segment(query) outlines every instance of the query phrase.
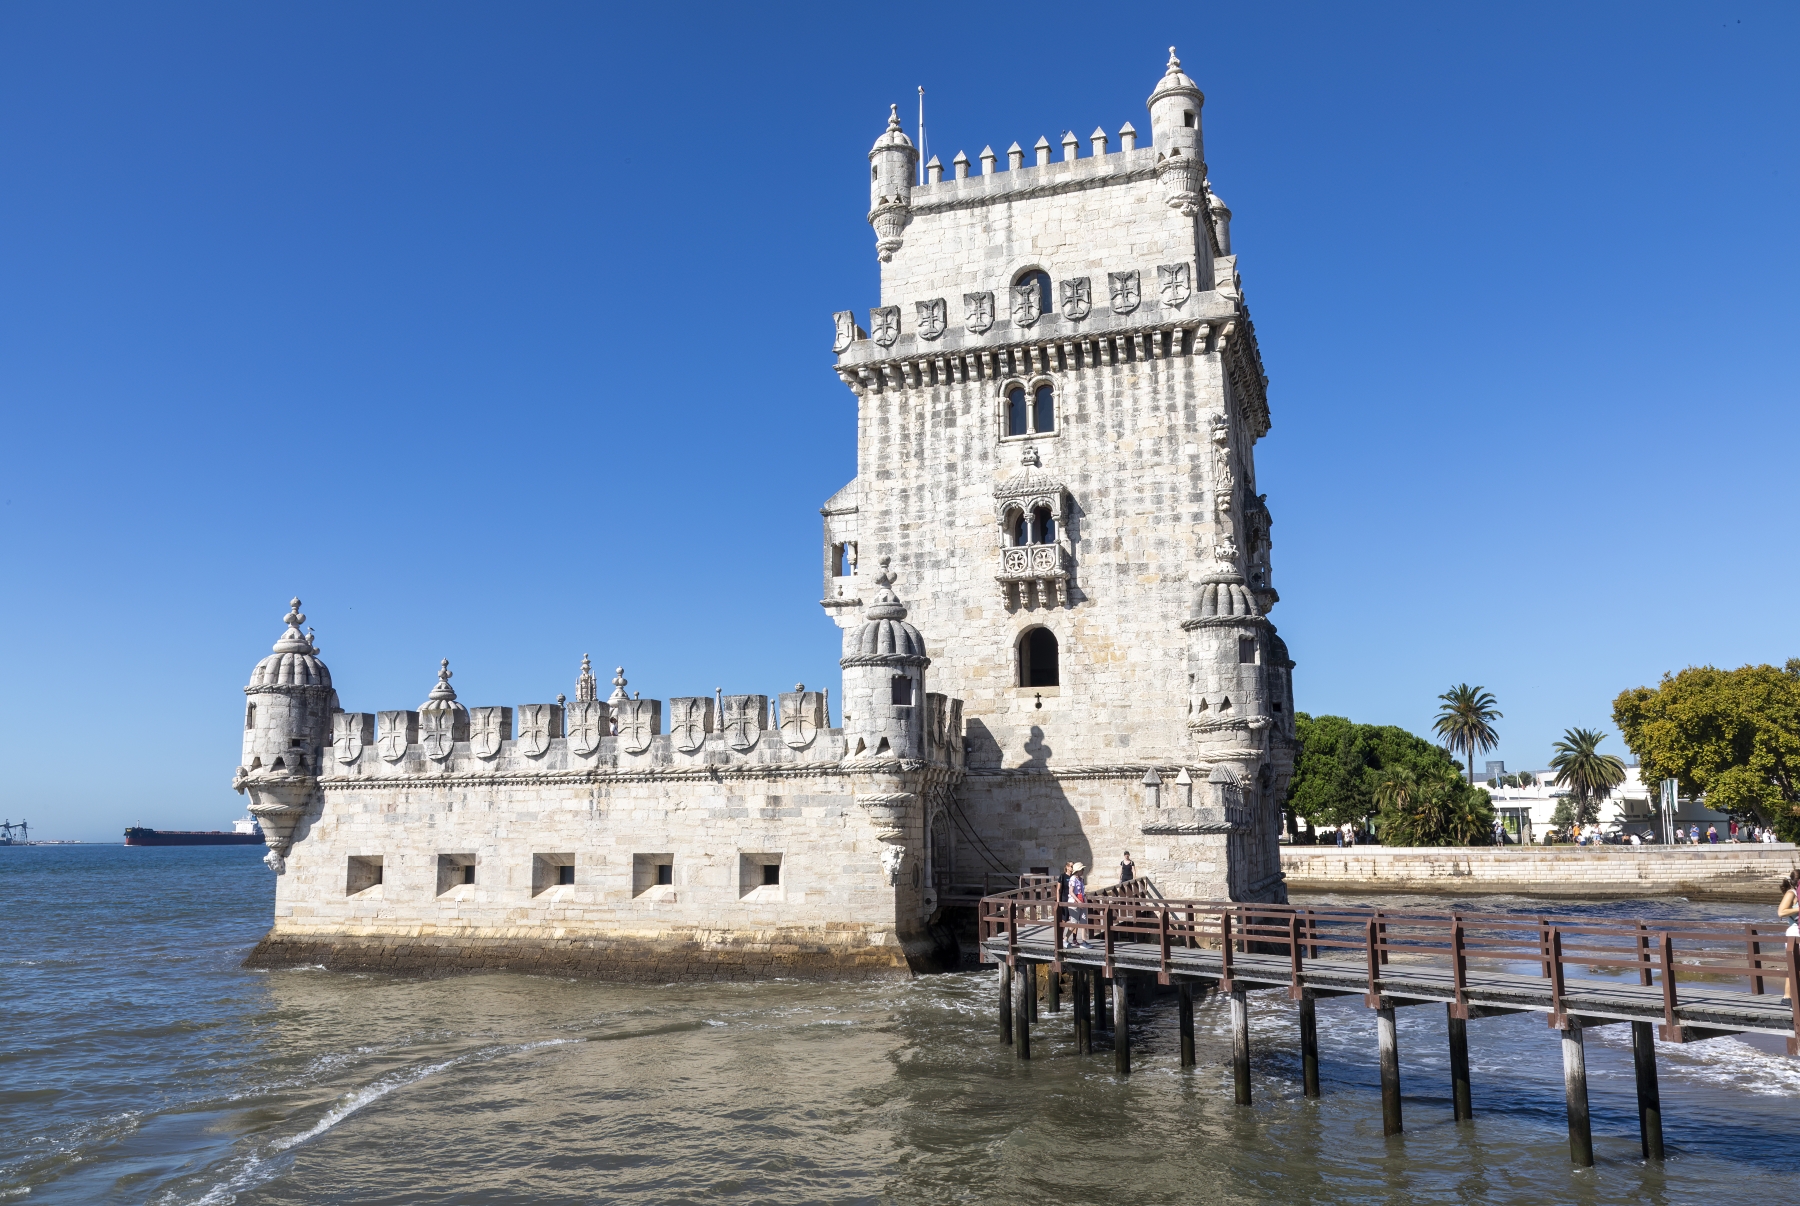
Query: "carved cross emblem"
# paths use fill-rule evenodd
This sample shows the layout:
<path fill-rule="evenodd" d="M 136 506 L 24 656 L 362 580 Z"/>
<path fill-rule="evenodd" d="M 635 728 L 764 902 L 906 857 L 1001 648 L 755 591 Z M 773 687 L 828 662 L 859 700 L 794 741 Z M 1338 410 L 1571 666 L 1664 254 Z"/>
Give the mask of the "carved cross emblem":
<path fill-rule="evenodd" d="M 623 749 L 628 753 L 641 754 L 649 748 L 656 729 L 652 712 L 654 701 L 644 700 L 623 700 L 617 705 L 618 735 Z"/>
<path fill-rule="evenodd" d="M 520 705 L 517 739 L 518 746 L 528 757 L 540 757 L 549 750 L 551 738 L 557 736 L 553 704 Z"/>
<path fill-rule="evenodd" d="M 834 353 L 842 354 L 854 343 L 859 333 L 854 317 L 854 311 L 842 311 L 834 313 L 834 341 L 832 347 Z"/>
<path fill-rule="evenodd" d="M 690 754 L 700 749 L 712 727 L 713 700 L 709 697 L 684 697 L 671 700 L 671 733 L 676 749 Z"/>
<path fill-rule="evenodd" d="M 1011 313 L 1014 324 L 1021 327 L 1031 327 L 1041 316 L 1041 297 L 1038 284 L 1034 282 L 1013 286 L 1011 292 Z"/>
<path fill-rule="evenodd" d="M 1085 319 L 1091 311 L 1091 285 L 1090 278 L 1082 277 L 1063 281 L 1059 283 L 1062 311 L 1069 319 L 1077 321 Z"/>
<path fill-rule="evenodd" d="M 811 744 L 822 726 L 823 693 L 799 691 L 792 693 L 782 693 L 779 697 L 779 726 L 783 740 L 790 748 L 801 749 Z"/>
<path fill-rule="evenodd" d="M 1184 305 L 1191 295 L 1191 274 L 1189 264 L 1159 265 L 1160 295 L 1163 306 L 1177 309 Z"/>
<path fill-rule="evenodd" d="M 994 293 L 990 292 L 976 292 L 964 294 L 965 316 L 965 326 L 973 334 L 983 334 L 991 328 L 995 319 Z"/>
<path fill-rule="evenodd" d="M 765 696 L 748 695 L 724 697 L 723 729 L 729 746 L 741 753 L 753 748 L 759 738 L 767 705 Z"/>
<path fill-rule="evenodd" d="M 333 716 L 333 742 L 338 760 L 344 764 L 354 763 L 359 759 L 364 748 L 362 714 L 338 713 Z"/>
<path fill-rule="evenodd" d="M 610 710 L 606 704 L 595 700 L 576 702 L 568 705 L 567 718 L 568 736 L 572 750 L 580 756 L 589 756 L 596 752 L 599 747 L 601 737 L 610 734 Z"/>
<path fill-rule="evenodd" d="M 379 734 L 377 745 L 381 758 L 389 762 L 397 762 L 405 756 L 409 744 L 408 715 L 402 711 L 380 712 L 379 719 Z"/>
<path fill-rule="evenodd" d="M 503 709 L 497 707 L 475 708 L 471 715 L 471 746 L 474 753 L 482 759 L 492 759 L 498 755 L 507 736 Z"/>
<path fill-rule="evenodd" d="M 900 310 L 898 305 L 871 309 L 870 314 L 872 337 L 877 344 L 885 348 L 893 346 L 900 334 Z"/>
<path fill-rule="evenodd" d="M 429 758 L 435 761 L 443 761 L 449 758 L 454 745 L 455 713 L 445 710 L 422 711 L 420 718 L 421 742 Z"/>
<path fill-rule="evenodd" d="M 917 324 L 920 337 L 926 340 L 937 340 L 944 332 L 947 325 L 947 305 L 944 299 L 939 298 L 916 303 Z"/>
<path fill-rule="evenodd" d="M 1112 311 L 1117 314 L 1126 314 L 1132 312 L 1139 306 L 1141 299 L 1139 273 L 1135 270 L 1108 274 Z"/>

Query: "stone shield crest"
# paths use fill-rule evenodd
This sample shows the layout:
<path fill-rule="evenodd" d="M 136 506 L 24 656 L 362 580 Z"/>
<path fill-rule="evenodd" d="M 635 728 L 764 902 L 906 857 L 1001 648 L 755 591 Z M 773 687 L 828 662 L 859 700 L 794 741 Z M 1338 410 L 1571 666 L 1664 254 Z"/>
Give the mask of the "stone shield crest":
<path fill-rule="evenodd" d="M 344 713 L 333 714 L 333 744 L 337 759 L 341 763 L 348 764 L 356 762 L 362 754 L 368 734 L 367 729 L 372 726 L 373 716 L 368 714 Z"/>
<path fill-rule="evenodd" d="M 518 748 L 531 758 L 540 757 L 548 751 L 553 738 L 561 736 L 560 709 L 557 704 L 534 704 L 519 706 L 517 740 Z"/>
<path fill-rule="evenodd" d="M 900 310 L 898 305 L 871 309 L 870 313 L 872 337 L 877 344 L 885 348 L 890 347 L 896 342 L 900 334 Z"/>
<path fill-rule="evenodd" d="M 935 340 L 942 336 L 947 327 L 947 303 L 943 298 L 916 302 L 917 325 L 920 336 L 926 340 Z"/>
<path fill-rule="evenodd" d="M 379 735 L 377 746 L 381 758 L 390 763 L 399 761 L 404 757 L 410 744 L 417 738 L 417 714 L 407 711 L 384 711 L 379 714 Z"/>
<path fill-rule="evenodd" d="M 754 747 L 758 740 L 767 714 L 767 697 L 759 695 L 724 696 L 723 730 L 729 747 L 739 752 L 745 752 Z"/>
<path fill-rule="evenodd" d="M 675 749 L 685 753 L 692 753 L 700 749 L 713 727 L 713 699 L 709 697 L 680 697 L 670 700 L 670 731 Z"/>
<path fill-rule="evenodd" d="M 854 343 L 859 332 L 855 322 L 853 311 L 834 312 L 834 341 L 832 347 L 833 353 L 842 354 Z"/>
<path fill-rule="evenodd" d="M 1141 302 L 1141 293 L 1139 273 L 1135 270 L 1124 272 L 1108 273 L 1111 306 L 1115 314 L 1126 314 L 1135 310 Z"/>
<path fill-rule="evenodd" d="M 660 731 L 660 711 L 657 700 L 622 700 L 616 707 L 617 732 L 626 753 L 641 754 L 649 748 L 654 736 Z"/>
<path fill-rule="evenodd" d="M 455 742 L 456 714 L 448 710 L 423 711 L 420 716 L 420 740 L 428 757 L 435 761 L 446 761 L 450 756 Z"/>
<path fill-rule="evenodd" d="M 802 689 L 791 693 L 781 693 L 779 697 L 779 726 L 783 741 L 792 749 L 801 749 L 810 745 L 824 725 L 823 692 L 807 692 Z"/>
<path fill-rule="evenodd" d="M 607 704 L 596 700 L 585 700 L 567 704 L 567 732 L 571 748 L 577 755 L 586 756 L 594 754 L 599 748 L 601 738 L 611 734 L 610 711 Z"/>
<path fill-rule="evenodd" d="M 1011 292 L 1011 314 L 1013 323 L 1020 327 L 1029 327 L 1035 324 L 1041 316 L 1041 299 L 1039 287 L 1035 282 L 1012 286 Z"/>
<path fill-rule="evenodd" d="M 501 751 L 502 743 L 511 736 L 511 709 L 503 707 L 481 707 L 471 711 L 471 747 L 476 756 L 483 759 L 494 759 Z"/>
<path fill-rule="evenodd" d="M 966 293 L 963 298 L 965 307 L 965 326 L 972 334 L 983 334 L 992 327 L 995 317 L 994 294 L 990 292 Z"/>
<path fill-rule="evenodd" d="M 1085 319 L 1091 313 L 1091 278 L 1083 277 L 1059 282 L 1060 297 L 1064 315 L 1072 320 L 1079 321 Z"/>
<path fill-rule="evenodd" d="M 1191 276 L 1189 264 L 1159 265 L 1160 295 L 1163 306 L 1180 309 L 1191 296 Z"/>

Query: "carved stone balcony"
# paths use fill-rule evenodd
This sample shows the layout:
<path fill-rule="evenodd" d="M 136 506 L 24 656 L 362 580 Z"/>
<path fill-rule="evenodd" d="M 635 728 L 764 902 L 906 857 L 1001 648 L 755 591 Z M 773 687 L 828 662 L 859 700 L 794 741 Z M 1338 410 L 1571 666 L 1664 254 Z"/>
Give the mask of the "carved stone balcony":
<path fill-rule="evenodd" d="M 1001 570 L 997 577 L 1007 606 L 1056 606 L 1059 601 L 1067 603 L 1067 586 L 1072 566 L 1071 550 L 1059 543 L 1005 547 L 1001 551 Z"/>

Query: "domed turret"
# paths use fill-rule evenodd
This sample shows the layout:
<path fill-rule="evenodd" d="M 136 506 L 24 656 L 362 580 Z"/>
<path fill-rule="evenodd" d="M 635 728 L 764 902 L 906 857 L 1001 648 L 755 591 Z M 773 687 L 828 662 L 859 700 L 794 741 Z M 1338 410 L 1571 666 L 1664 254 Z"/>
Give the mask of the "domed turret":
<path fill-rule="evenodd" d="M 875 580 L 877 597 L 865 607 L 862 624 L 846 629 L 840 665 L 843 669 L 844 730 L 850 757 L 920 759 L 926 755 L 925 670 L 930 661 L 922 635 L 906 620 L 907 609 L 892 590 L 894 578 L 884 557 Z"/>
<path fill-rule="evenodd" d="M 916 169 L 917 153 L 911 141 L 903 132 L 895 104 L 891 109 L 887 128 L 876 141 L 869 154 L 871 165 L 871 206 L 868 220 L 876 230 L 878 258 L 887 263 L 903 244 L 902 232 L 910 219 L 910 194 Z"/>
<path fill-rule="evenodd" d="M 257 664 L 245 689 L 247 697 L 242 755 L 233 786 L 251 795 L 250 811 L 258 818 L 270 849 L 266 860 L 277 873 L 283 872 L 294 828 L 312 800 L 325 747 L 330 743 L 331 716 L 339 710 L 335 691 L 310 631 L 303 634 L 300 628 L 306 618 L 300 611 L 301 601 L 295 597 L 284 620 L 287 627 L 270 654 Z"/>
<path fill-rule="evenodd" d="M 1261 612 L 1242 575 L 1234 571 L 1213 572 L 1203 577 L 1193 617 L 1197 620 L 1223 620 L 1228 621 L 1260 618 Z"/>
<path fill-rule="evenodd" d="M 1171 47 L 1166 72 L 1148 99 L 1158 178 L 1162 183 L 1167 203 L 1187 216 L 1198 215 L 1202 202 L 1201 188 L 1205 172 L 1200 112 L 1205 98 L 1195 82 L 1183 73 L 1175 48 Z"/>

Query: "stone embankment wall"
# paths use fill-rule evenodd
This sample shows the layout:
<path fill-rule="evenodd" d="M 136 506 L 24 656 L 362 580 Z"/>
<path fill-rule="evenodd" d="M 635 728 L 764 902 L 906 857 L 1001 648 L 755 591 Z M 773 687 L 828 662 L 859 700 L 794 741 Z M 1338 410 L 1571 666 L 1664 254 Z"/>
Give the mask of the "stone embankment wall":
<path fill-rule="evenodd" d="M 1800 866 L 1800 851 L 1792 844 L 1742 845 L 1693 848 L 1561 847 L 1390 848 L 1366 845 L 1352 848 L 1284 846 L 1280 857 L 1290 892 L 1349 892 L 1494 893 L 1577 899 L 1613 899 L 1667 896 L 1774 904 L 1781 879 Z"/>

